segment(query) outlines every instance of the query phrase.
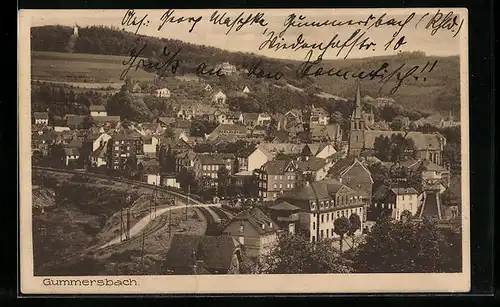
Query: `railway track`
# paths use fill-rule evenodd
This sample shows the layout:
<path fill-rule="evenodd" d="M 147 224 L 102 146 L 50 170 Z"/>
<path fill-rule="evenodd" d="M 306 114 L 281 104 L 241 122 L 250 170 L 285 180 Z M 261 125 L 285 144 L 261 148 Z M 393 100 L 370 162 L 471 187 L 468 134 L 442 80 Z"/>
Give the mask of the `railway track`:
<path fill-rule="evenodd" d="M 34 166 L 31 168 L 34 170 L 50 172 L 59 173 L 79 175 L 118 182 L 124 183 L 132 185 L 139 186 L 149 189 L 167 193 L 178 197 L 187 198 L 191 201 L 197 204 L 202 204 L 202 202 L 197 199 L 180 192 L 164 187 L 152 185 L 139 181 L 127 179 L 123 178 L 94 173 L 90 173 L 85 171 L 69 170 L 46 167 Z"/>

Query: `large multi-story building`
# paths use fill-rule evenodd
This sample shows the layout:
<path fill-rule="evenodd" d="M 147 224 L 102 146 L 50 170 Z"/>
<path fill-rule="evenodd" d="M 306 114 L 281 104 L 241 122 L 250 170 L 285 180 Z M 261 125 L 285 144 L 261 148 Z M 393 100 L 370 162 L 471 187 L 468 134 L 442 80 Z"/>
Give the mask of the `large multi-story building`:
<path fill-rule="evenodd" d="M 138 133 L 134 131 L 120 131 L 112 136 L 108 143 L 108 161 L 107 163 L 108 167 L 118 170 L 124 170 L 127 163 L 131 158 L 135 158 L 143 155 L 143 141 L 142 136 Z"/>
<path fill-rule="evenodd" d="M 322 180 L 326 175 L 330 165 L 325 159 L 314 157 L 305 156 L 297 159 L 279 160 L 273 160 L 266 163 L 259 169 L 254 171 L 255 178 L 257 178 L 258 183 L 259 197 L 264 201 L 271 201 L 276 199 L 281 194 L 294 188 L 298 183 L 309 180 L 317 181 L 318 180 Z"/>
<path fill-rule="evenodd" d="M 234 155 L 230 154 L 197 154 L 194 160 L 193 172 L 196 178 L 201 178 L 199 177 L 206 176 L 217 180 L 219 171 L 223 166 L 227 169 L 229 174 L 233 174 L 234 167 L 235 163 L 235 159 Z"/>
<path fill-rule="evenodd" d="M 354 234 L 360 234 L 364 227 L 364 213 L 366 209 L 366 202 L 362 196 L 361 193 L 348 187 L 337 180 L 331 179 L 312 182 L 306 182 L 279 196 L 275 203 L 280 203 L 284 201 L 300 208 L 298 215 L 297 231 L 302 231 L 308 234 L 312 243 L 325 238 L 337 238 L 338 236 L 334 230 L 334 221 L 342 216 L 348 218 L 353 214 L 357 214 L 360 217 L 361 225 L 360 229 Z"/>

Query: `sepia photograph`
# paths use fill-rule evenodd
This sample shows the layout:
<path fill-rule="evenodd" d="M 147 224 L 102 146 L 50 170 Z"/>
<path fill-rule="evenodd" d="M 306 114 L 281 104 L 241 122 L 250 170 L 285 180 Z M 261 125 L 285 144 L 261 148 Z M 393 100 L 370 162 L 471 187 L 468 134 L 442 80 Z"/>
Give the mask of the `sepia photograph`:
<path fill-rule="evenodd" d="M 467 291 L 470 286 L 467 47 L 467 9 L 334 9 L 74 10 L 20 10 L 19 80 L 21 214 L 21 284 L 27 293 L 125 293 L 314 292 Z"/>

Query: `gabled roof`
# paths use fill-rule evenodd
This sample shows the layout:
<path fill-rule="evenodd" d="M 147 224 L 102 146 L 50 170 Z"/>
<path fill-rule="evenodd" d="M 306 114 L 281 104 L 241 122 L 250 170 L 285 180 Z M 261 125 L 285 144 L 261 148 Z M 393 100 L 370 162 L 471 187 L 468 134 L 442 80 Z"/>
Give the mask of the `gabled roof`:
<path fill-rule="evenodd" d="M 120 121 L 120 116 L 92 116 L 93 121 L 97 124 L 109 123 L 113 123 L 114 124 Z"/>
<path fill-rule="evenodd" d="M 174 125 L 175 128 L 184 129 L 191 129 L 191 126 L 192 122 L 188 120 L 177 120 Z"/>
<path fill-rule="evenodd" d="M 247 131 L 246 127 L 241 125 L 235 124 L 221 124 L 215 128 L 210 135 L 214 135 L 223 133 L 226 134 L 242 135 L 246 135 Z"/>
<path fill-rule="evenodd" d="M 176 118 L 174 117 L 158 117 L 157 122 L 162 123 L 166 125 L 174 124 L 176 122 Z"/>
<path fill-rule="evenodd" d="M 81 125 L 84 121 L 87 116 L 83 115 L 71 115 L 71 114 L 66 116 L 66 122 L 68 127 L 75 127 Z"/>
<path fill-rule="evenodd" d="M 74 148 L 81 149 L 83 145 L 82 139 L 75 137 L 65 146 L 68 148 Z"/>
<path fill-rule="evenodd" d="M 196 157 L 202 165 L 224 165 L 226 164 L 226 160 L 230 159 L 234 159 L 234 155 L 230 154 L 221 154 L 215 153 L 217 154 L 198 154 Z"/>
<path fill-rule="evenodd" d="M 140 140 L 142 137 L 142 135 L 135 131 L 124 131 L 122 130 L 116 133 L 112 136 L 113 140 Z"/>
<path fill-rule="evenodd" d="M 90 157 L 99 158 L 105 158 L 107 149 L 105 144 L 104 144 L 100 146 L 94 151 L 90 154 Z"/>
<path fill-rule="evenodd" d="M 291 211 L 300 210 L 300 207 L 298 207 L 285 201 L 282 201 L 277 204 L 270 206 L 269 209 L 276 210 Z"/>
<path fill-rule="evenodd" d="M 232 223 L 236 221 L 246 221 L 260 234 L 266 234 L 276 232 L 280 227 L 268 216 L 260 209 L 256 207 L 247 210 L 243 211 L 231 219 L 228 224 Z"/>
<path fill-rule="evenodd" d="M 246 121 L 257 121 L 259 117 L 259 113 L 243 113 L 243 120 Z"/>
<path fill-rule="evenodd" d="M 181 267 L 189 267 L 194 266 L 197 260 L 202 260 L 202 266 L 209 271 L 217 270 L 224 272 L 230 268 L 233 256 L 237 248 L 235 241 L 231 237 L 226 235 L 218 236 L 206 236 L 186 234 L 179 234 L 177 233 L 173 235 L 171 243 L 166 255 L 165 266 L 170 268 Z"/>
<path fill-rule="evenodd" d="M 90 105 L 89 109 L 92 113 L 92 111 L 98 112 L 102 112 L 106 111 L 106 110 L 105 106 L 101 105 Z"/>
<path fill-rule="evenodd" d="M 333 178 L 335 178 L 339 179 L 345 175 L 354 165 L 358 164 L 366 171 L 369 176 L 372 183 L 373 183 L 373 178 L 372 180 L 371 172 L 367 169 L 363 163 L 355 158 L 351 157 L 347 157 L 345 158 L 340 160 L 335 163 L 329 171 L 329 175 Z"/>
<path fill-rule="evenodd" d="M 326 180 L 316 181 L 297 186 L 291 190 L 284 193 L 277 199 L 282 200 L 293 200 L 306 201 L 319 199 L 320 200 L 332 199 L 336 194 L 339 190 L 344 189 L 349 192 L 355 192 L 354 190 L 344 185 L 340 181 L 333 179 L 328 179 Z M 310 208 L 302 208 L 307 210 Z"/>
<path fill-rule="evenodd" d="M 34 112 L 33 117 L 36 119 L 47 119 L 48 121 L 49 116 L 48 118 L 48 113 L 46 112 Z"/>
<path fill-rule="evenodd" d="M 393 135 L 406 135 L 406 137 L 412 139 L 414 143 L 417 150 L 440 150 L 441 146 L 441 142 L 440 139 L 444 139 L 443 137 L 437 134 L 426 134 L 419 132 L 411 131 L 407 134 L 403 131 L 392 131 L 370 130 L 365 130 L 365 148 L 370 149 L 374 148 L 375 139 L 380 136 L 385 136 L 390 138 Z"/>
<path fill-rule="evenodd" d="M 72 156 L 79 155 L 79 152 L 77 148 L 64 148 L 64 152 L 66 156 Z"/>

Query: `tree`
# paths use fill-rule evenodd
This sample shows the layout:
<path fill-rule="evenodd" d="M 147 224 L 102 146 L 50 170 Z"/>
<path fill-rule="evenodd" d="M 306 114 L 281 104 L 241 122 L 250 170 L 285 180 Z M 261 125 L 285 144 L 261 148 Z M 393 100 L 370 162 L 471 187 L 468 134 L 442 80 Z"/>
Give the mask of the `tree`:
<path fill-rule="evenodd" d="M 401 221 L 406 222 L 407 222 L 411 221 L 412 217 L 412 215 L 410 211 L 408 210 L 404 210 L 401 214 Z"/>
<path fill-rule="evenodd" d="M 229 171 L 225 166 L 221 166 L 217 172 L 217 182 L 219 195 L 218 196 L 226 197 L 228 193 L 228 187 L 230 187 L 230 176 Z"/>
<path fill-rule="evenodd" d="M 354 213 L 352 214 L 351 214 L 348 220 L 349 222 L 349 228 L 348 235 L 352 236 L 353 246 L 354 248 L 355 240 L 355 232 L 361 228 L 361 219 L 359 215 L 355 213 Z"/>
<path fill-rule="evenodd" d="M 387 136 L 377 136 L 374 142 L 374 146 L 375 154 L 377 158 L 384 162 L 389 161 L 391 149 L 390 140 Z"/>
<path fill-rule="evenodd" d="M 459 231 L 447 237 L 437 227 L 436 223 L 426 220 L 422 222 L 413 221 L 407 222 L 390 220 L 389 218 L 381 218 L 372 229 L 371 233 L 367 235 L 366 242 L 360 245 L 354 260 L 357 272 L 384 273 L 435 273 L 459 271 L 461 266 L 461 254 L 451 242 L 458 242 Z"/>
<path fill-rule="evenodd" d="M 288 233 L 284 233 L 279 235 L 276 243 L 271 248 L 268 254 L 260 257 L 258 272 L 266 274 L 300 274 L 335 273 L 349 273 L 353 271 L 345 259 L 340 258 L 337 250 L 332 245 L 331 240 L 324 240 L 314 243 L 310 242 L 308 237 L 300 234 L 293 235 Z"/>
<path fill-rule="evenodd" d="M 345 217 L 343 216 L 336 219 L 333 224 L 334 224 L 334 232 L 338 235 L 340 236 L 340 254 L 342 254 L 343 245 L 344 235 L 349 232 L 350 227 L 349 226 L 349 220 Z"/>

